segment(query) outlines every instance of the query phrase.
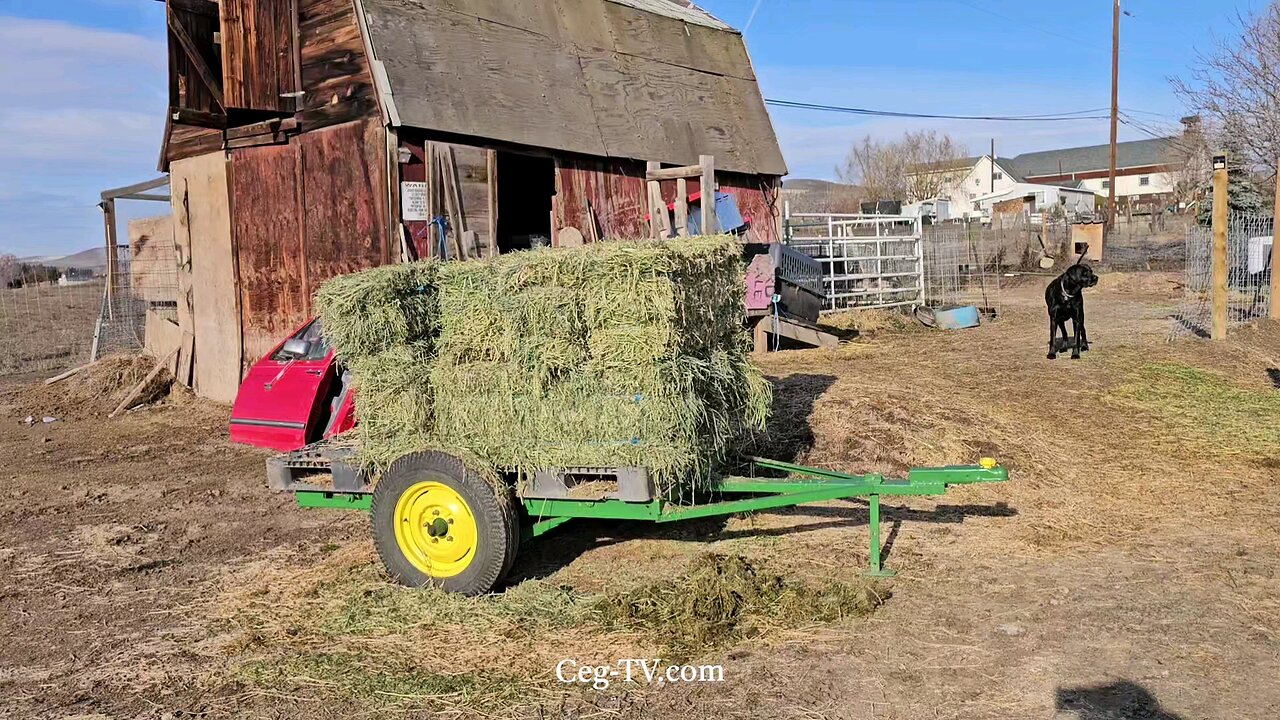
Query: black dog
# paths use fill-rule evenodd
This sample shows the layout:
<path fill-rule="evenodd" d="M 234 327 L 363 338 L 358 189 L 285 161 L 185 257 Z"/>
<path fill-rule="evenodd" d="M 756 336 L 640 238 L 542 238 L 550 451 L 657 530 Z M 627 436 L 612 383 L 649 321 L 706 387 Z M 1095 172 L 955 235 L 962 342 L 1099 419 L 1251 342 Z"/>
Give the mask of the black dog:
<path fill-rule="evenodd" d="M 1089 351 L 1089 346 L 1085 322 L 1085 312 L 1083 294 L 1084 289 L 1096 286 L 1099 278 L 1092 269 L 1082 263 L 1084 253 L 1080 259 L 1046 288 L 1045 296 L 1049 317 L 1050 334 L 1048 359 L 1056 359 L 1058 350 L 1064 348 L 1069 339 L 1066 330 L 1066 320 L 1071 319 L 1075 336 L 1071 358 L 1079 360 L 1081 351 Z M 1061 332 L 1061 348 L 1058 337 Z"/>

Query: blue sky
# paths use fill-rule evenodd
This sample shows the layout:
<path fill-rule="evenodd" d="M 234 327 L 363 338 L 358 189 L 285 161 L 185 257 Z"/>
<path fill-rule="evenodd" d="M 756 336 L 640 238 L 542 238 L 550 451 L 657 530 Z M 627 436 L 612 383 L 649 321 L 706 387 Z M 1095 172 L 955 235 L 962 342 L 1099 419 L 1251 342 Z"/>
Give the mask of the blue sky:
<path fill-rule="evenodd" d="M 745 36 L 766 97 L 838 105 L 945 114 L 1027 114 L 1103 108 L 1109 105 L 1110 0 L 1082 0 L 1053 4 L 1016 3 L 999 0 L 762 0 Z M 162 4 L 153 0 L 0 0 L 0 251 L 24 256 L 65 254 L 101 244 L 102 231 L 96 196 L 101 190 L 154 177 L 165 111 L 165 57 Z M 1152 125 L 1173 127 L 1183 110 L 1165 79 L 1184 71 L 1197 50 L 1210 48 L 1215 36 L 1231 36 L 1233 15 L 1264 7 L 1265 0 L 1123 0 L 1132 17 L 1123 18 L 1121 104 Z M 1001 123 L 899 120 L 774 109 L 771 113 L 793 176 L 830 178 L 851 143 L 865 134 L 888 138 L 922 126 L 950 132 L 978 155 L 995 139 L 999 155 L 1107 142 L 1107 122 L 1086 120 L 1063 123 Z M 733 26 L 745 27 L 758 0 L 702 0 L 700 4 Z M 161 205 L 123 202 L 123 217 L 164 211 Z M 1138 130 L 1123 128 L 1122 140 L 1146 137 Z"/>

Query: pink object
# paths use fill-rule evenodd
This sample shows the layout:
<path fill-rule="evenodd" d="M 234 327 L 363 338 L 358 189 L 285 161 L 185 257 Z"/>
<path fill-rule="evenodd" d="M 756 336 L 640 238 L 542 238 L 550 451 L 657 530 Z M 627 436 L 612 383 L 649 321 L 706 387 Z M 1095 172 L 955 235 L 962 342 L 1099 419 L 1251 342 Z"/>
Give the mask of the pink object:
<path fill-rule="evenodd" d="M 746 274 L 747 293 L 746 304 L 749 311 L 769 310 L 772 305 L 772 300 L 776 291 L 775 286 L 776 273 L 773 261 L 769 254 L 765 253 L 754 257 L 747 269 Z"/>
<path fill-rule="evenodd" d="M 333 351 L 322 345 L 317 347 L 318 358 L 285 359 L 280 355 L 287 339 L 252 366 L 241 384 L 231 415 L 230 438 L 234 442 L 281 451 L 293 451 L 319 439 L 333 437 L 355 426 L 354 393 L 349 391 L 337 397 L 338 408 L 331 408 L 339 379 Z M 309 322 L 290 335 L 289 339 L 297 339 L 307 335 L 313 323 Z"/>

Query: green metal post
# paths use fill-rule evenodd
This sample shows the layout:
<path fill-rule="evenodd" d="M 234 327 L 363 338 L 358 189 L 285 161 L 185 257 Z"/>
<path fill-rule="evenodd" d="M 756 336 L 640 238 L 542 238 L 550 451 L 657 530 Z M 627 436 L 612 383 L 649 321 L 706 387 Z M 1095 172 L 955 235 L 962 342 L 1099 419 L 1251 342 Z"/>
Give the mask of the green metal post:
<path fill-rule="evenodd" d="M 869 518 L 870 540 L 869 567 L 867 575 L 873 577 L 892 577 L 896 575 L 894 571 L 885 569 L 882 564 L 881 557 L 881 530 L 880 495 L 873 494 L 869 496 Z"/>

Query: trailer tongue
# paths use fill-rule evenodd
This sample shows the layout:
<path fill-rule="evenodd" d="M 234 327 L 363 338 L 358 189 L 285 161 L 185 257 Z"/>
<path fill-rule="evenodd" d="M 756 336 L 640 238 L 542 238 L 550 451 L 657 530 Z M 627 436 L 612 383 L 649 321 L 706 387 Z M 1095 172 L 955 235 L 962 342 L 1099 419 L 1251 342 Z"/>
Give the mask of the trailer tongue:
<path fill-rule="evenodd" d="M 1008 471 L 987 457 L 978 464 L 912 469 L 903 480 L 876 474 L 854 475 L 761 458 L 750 459 L 748 475 L 723 478 L 710 502 L 679 504 L 659 498 L 645 468 L 565 468 L 542 471 L 523 483 L 518 493 L 511 487 L 495 490 L 457 459 L 440 452 L 419 453 L 397 460 L 376 484 L 348 462 L 350 447 L 320 443 L 269 460 L 270 485 L 275 489 L 294 492 L 299 507 L 355 509 L 372 512 L 376 545 L 389 572 L 399 583 L 417 586 L 430 585 L 468 594 L 488 593 L 508 571 L 521 541 L 534 539 L 576 518 L 664 523 L 862 497 L 868 499 L 870 543 L 867 575 L 884 577 L 894 575 L 881 561 L 881 497 L 943 495 L 951 486 L 1008 481 Z M 333 478 L 320 485 L 312 479 L 324 472 Z"/>

